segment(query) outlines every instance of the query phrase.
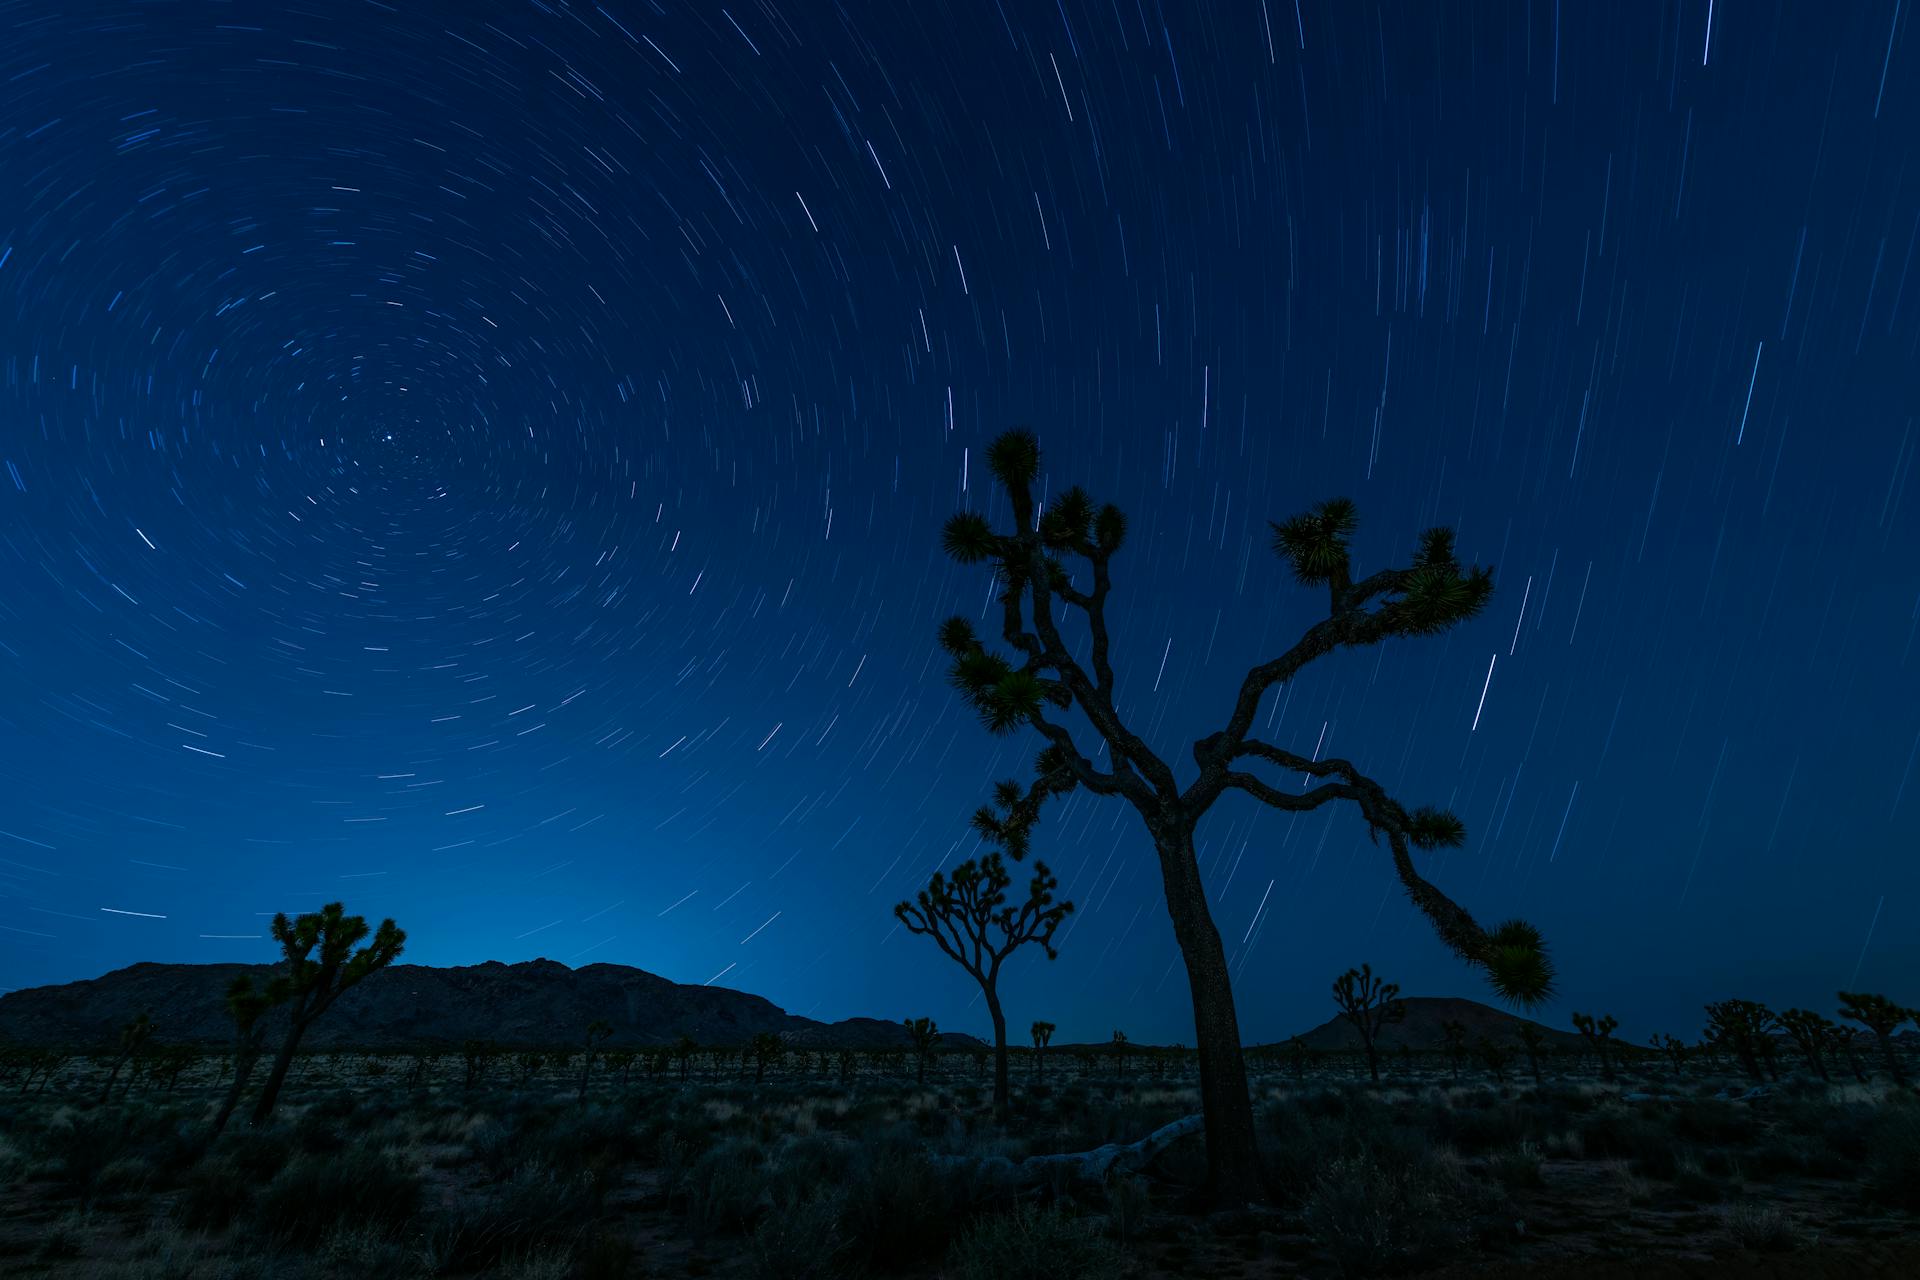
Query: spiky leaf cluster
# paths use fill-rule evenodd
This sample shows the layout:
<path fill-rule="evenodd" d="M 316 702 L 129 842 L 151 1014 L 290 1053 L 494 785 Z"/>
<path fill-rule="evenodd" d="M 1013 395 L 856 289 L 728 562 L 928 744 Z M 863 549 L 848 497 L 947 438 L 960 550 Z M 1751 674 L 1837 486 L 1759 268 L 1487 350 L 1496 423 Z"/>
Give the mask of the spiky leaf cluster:
<path fill-rule="evenodd" d="M 987 451 L 987 461 L 990 470 L 1005 488 L 1014 489 L 1030 485 L 1038 473 L 1041 451 L 1036 433 L 1026 428 L 1017 428 L 1000 434 L 990 445 Z"/>
<path fill-rule="evenodd" d="M 1539 929 L 1526 922 L 1516 919 L 1503 923 L 1488 934 L 1484 967 L 1489 984 L 1500 998 L 1522 1008 L 1536 1008 L 1551 998 L 1554 992 L 1556 971 Z"/>
<path fill-rule="evenodd" d="M 1462 821 L 1453 813 L 1423 806 L 1408 815 L 1406 827 L 1408 840 L 1418 848 L 1460 847 L 1465 842 L 1466 828 Z"/>
<path fill-rule="evenodd" d="M 1306 584 L 1329 583 L 1345 579 L 1349 573 L 1349 538 L 1357 526 L 1357 509 L 1351 499 L 1335 498 L 1321 503 L 1311 511 L 1280 522 L 1270 522 L 1274 551 L 1290 563 L 1298 580 Z"/>

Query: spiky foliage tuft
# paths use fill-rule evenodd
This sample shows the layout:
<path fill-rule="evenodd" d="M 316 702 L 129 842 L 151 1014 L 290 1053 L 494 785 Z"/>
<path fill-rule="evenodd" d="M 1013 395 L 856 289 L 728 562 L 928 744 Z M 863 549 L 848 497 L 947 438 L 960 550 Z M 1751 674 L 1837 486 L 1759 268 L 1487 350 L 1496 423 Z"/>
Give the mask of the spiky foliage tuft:
<path fill-rule="evenodd" d="M 938 630 L 938 639 L 942 648 L 951 655 L 958 658 L 979 648 L 979 643 L 972 624 L 964 617 L 954 616 L 943 622 Z"/>
<path fill-rule="evenodd" d="M 1504 923 L 1489 933 L 1484 964 L 1489 984 L 1499 998 L 1524 1009 L 1537 1008 L 1551 998 L 1555 990 L 1556 971 L 1539 929 L 1517 918 Z"/>
<path fill-rule="evenodd" d="M 1424 849 L 1460 847 L 1465 841 L 1466 829 L 1462 820 L 1450 812 L 1423 806 L 1410 814 L 1407 823 L 1408 840 L 1417 847 Z"/>
<path fill-rule="evenodd" d="M 1094 518 L 1092 500 L 1083 489 L 1073 486 L 1057 497 L 1039 521 L 1039 532 L 1042 540 L 1049 548 L 1064 549 L 1078 549 L 1086 544 L 1090 526 Z"/>
<path fill-rule="evenodd" d="M 952 685 L 978 707 L 982 699 L 989 697 L 1002 681 L 1014 671 L 1006 660 L 978 648 L 974 648 L 961 654 L 954 663 L 950 675 Z"/>
<path fill-rule="evenodd" d="M 1413 563 L 1417 567 L 1433 566 L 1450 567 L 1457 565 L 1454 548 L 1455 535 L 1452 529 L 1445 527 L 1435 527 L 1427 530 L 1421 535 L 1420 546 Z"/>
<path fill-rule="evenodd" d="M 1128 522 L 1125 512 L 1111 504 L 1104 504 L 1094 518 L 1094 541 L 1102 552 L 1109 555 L 1119 550 L 1126 538 Z"/>
<path fill-rule="evenodd" d="M 1346 574 L 1349 562 L 1349 539 L 1357 524 L 1357 510 L 1351 499 L 1337 498 L 1322 503 L 1311 511 L 1279 523 L 1269 522 L 1273 533 L 1273 550 L 1291 564 L 1298 579 L 1304 583 L 1326 583 Z"/>
<path fill-rule="evenodd" d="M 1491 572 L 1478 566 L 1463 575 L 1454 564 L 1419 564 L 1409 572 L 1400 598 L 1389 607 L 1394 632 L 1402 635 L 1417 636 L 1438 634 L 1478 614 L 1490 598 L 1493 588 Z"/>
<path fill-rule="evenodd" d="M 1048 691 L 1043 681 L 1029 672 L 1012 669 L 989 691 L 974 701 L 983 725 L 995 735 L 1004 736 L 1029 723 L 1040 714 L 1043 705 L 1048 699 Z"/>
<path fill-rule="evenodd" d="M 1000 550 L 1000 540 L 984 517 L 977 513 L 963 512 L 950 516 L 942 530 L 942 545 L 947 554 L 961 564 L 974 564 L 992 557 Z"/>
<path fill-rule="evenodd" d="M 1003 433 L 990 444 L 986 455 L 989 468 L 996 478 L 1010 490 L 1029 484 L 1037 477 L 1041 453 L 1037 436 L 1030 429 L 1017 428 Z"/>

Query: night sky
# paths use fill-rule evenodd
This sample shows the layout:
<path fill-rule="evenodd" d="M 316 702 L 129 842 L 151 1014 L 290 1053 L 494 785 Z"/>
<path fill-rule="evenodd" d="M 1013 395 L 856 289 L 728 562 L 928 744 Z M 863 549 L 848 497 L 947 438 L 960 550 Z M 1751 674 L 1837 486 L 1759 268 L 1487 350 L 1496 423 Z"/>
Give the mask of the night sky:
<path fill-rule="evenodd" d="M 1326 608 L 1270 553 L 1267 523 L 1339 494 L 1360 503 L 1357 572 L 1405 561 L 1421 528 L 1449 523 L 1498 584 L 1487 614 L 1448 635 L 1323 659 L 1261 707 L 1263 736 L 1294 751 L 1351 757 L 1406 803 L 1452 806 L 1470 835 L 1421 865 L 1486 923 L 1522 914 L 1546 931 L 1563 979 L 1544 1020 L 1611 1010 L 1627 1034 L 1698 1033 L 1701 1002 L 1736 995 L 1827 1010 L 1842 985 L 1919 999 L 1920 627 L 1920 40 L 1911 3 L 1448 4 L 1147 0 L 253 3 L 16 0 L 0 16 L 0 988 L 73 980 L 136 961 L 269 960 L 268 917 L 334 900 L 406 927 L 410 962 L 605 961 L 752 991 L 811 1017 L 934 1015 L 946 1029 L 987 1030 L 975 987 L 889 907 L 976 847 L 964 824 L 994 778 L 1027 774 L 1039 737 L 990 738 L 946 684 L 937 622 L 986 610 L 988 570 L 946 562 L 937 532 L 955 509 L 1007 515 L 980 458 L 998 431 L 1032 424 L 1052 492 L 1078 482 L 1133 516 L 1113 606 L 1122 712 L 1189 779 L 1192 740 L 1222 726 L 1243 670 L 1283 649 Z M 1329 1016 L 1331 976 L 1365 959 L 1411 994 L 1491 996 L 1410 908 L 1350 807 L 1289 817 L 1229 792 L 1199 832 L 1248 1040 L 1276 1039 Z M 1080 794 L 1048 811 L 1035 843 L 1078 905 L 1055 964 L 1023 952 L 1003 983 L 1011 1025 L 1051 1018 L 1060 1037 L 1192 1042 L 1192 1021 L 1149 842 L 1125 802 Z"/>

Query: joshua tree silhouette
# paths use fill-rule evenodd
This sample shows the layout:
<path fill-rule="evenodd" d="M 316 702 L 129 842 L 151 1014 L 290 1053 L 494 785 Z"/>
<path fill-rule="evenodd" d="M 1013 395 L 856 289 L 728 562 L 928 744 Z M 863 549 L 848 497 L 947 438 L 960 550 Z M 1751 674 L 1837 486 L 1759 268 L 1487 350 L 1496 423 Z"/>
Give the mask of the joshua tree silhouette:
<path fill-rule="evenodd" d="M 1783 1011 L 1778 1018 L 1779 1024 L 1800 1051 L 1811 1069 L 1825 1082 L 1831 1079 L 1823 1051 L 1830 1038 L 1835 1025 L 1823 1016 L 1808 1010 L 1794 1008 Z"/>
<path fill-rule="evenodd" d="M 932 1018 L 922 1017 L 903 1020 L 915 1055 L 917 1068 L 916 1077 L 917 1083 L 924 1084 L 926 1066 L 933 1056 L 939 1035 L 937 1025 Z"/>
<path fill-rule="evenodd" d="M 1352 503 L 1340 498 L 1272 528 L 1273 546 L 1302 583 L 1326 589 L 1329 611 L 1286 651 L 1246 672 L 1223 729 L 1192 744 L 1198 775 L 1182 788 L 1169 765 L 1129 725 L 1117 706 L 1107 611 L 1112 563 L 1126 538 L 1126 516 L 1074 486 L 1040 511 L 1032 494 L 1042 455 L 1034 434 L 1016 429 L 993 441 L 987 464 L 1010 498 L 1009 525 L 999 532 L 979 513 L 955 514 L 942 532 L 945 550 L 960 563 L 989 563 L 1000 582 L 1001 635 L 1014 657 L 989 652 L 965 618 L 949 618 L 939 633 L 953 661 L 951 678 L 990 731 L 1001 735 L 1029 726 L 1048 740 L 1028 788 L 1002 783 L 1002 796 L 1019 798 L 1007 817 L 983 809 L 975 825 L 1018 860 L 1044 800 L 1079 787 L 1123 799 L 1135 809 L 1155 846 L 1170 920 L 1187 970 L 1194 1011 L 1210 1186 L 1217 1200 L 1242 1203 L 1266 1196 L 1225 949 L 1212 918 L 1194 844 L 1197 824 L 1228 790 L 1293 813 L 1344 800 L 1357 807 L 1376 843 L 1384 836 L 1396 875 L 1410 898 L 1453 951 L 1484 970 L 1498 994 L 1525 1003 L 1546 997 L 1553 973 L 1537 929 L 1517 921 L 1489 931 L 1416 871 L 1413 852 L 1463 843 L 1465 826 L 1454 815 L 1431 809 L 1408 810 L 1347 759 L 1310 759 L 1251 736 L 1264 695 L 1322 655 L 1387 639 L 1439 634 L 1480 612 L 1493 590 L 1488 571 L 1458 564 L 1450 529 L 1429 529 L 1407 567 L 1381 570 L 1355 582 L 1347 544 L 1358 520 Z M 1250 760 L 1318 784 L 1301 792 L 1286 791 L 1238 765 Z M 1052 717 L 1076 708 L 1103 745 L 1090 753 L 1080 749 L 1071 726 Z M 1085 622 L 1087 663 L 1061 627 L 1070 610 Z M 1077 584 L 1066 565 L 1070 556 L 1087 571 Z"/>
<path fill-rule="evenodd" d="M 943 952 L 974 978 L 983 992 L 994 1032 L 994 1109 L 999 1116 L 1007 1113 L 1009 1088 L 1006 1020 L 997 988 L 1002 966 L 1022 945 L 1037 944 L 1051 961 L 1058 956 L 1052 940 L 1059 925 L 1074 908 L 1072 903 L 1053 901 L 1057 882 L 1044 863 L 1036 861 L 1025 901 L 1017 906 L 1008 901 L 1011 878 L 998 851 L 962 863 L 948 877 L 936 871 L 926 889 L 919 891 L 916 901 L 896 904 L 894 913 L 909 932 L 931 937 Z M 1001 799 L 1009 812 L 1018 802 L 1017 790 Z"/>
<path fill-rule="evenodd" d="M 1760 1060 L 1761 1046 L 1778 1024 L 1776 1016 L 1761 1003 L 1739 999 L 1731 999 L 1705 1006 L 1708 1019 L 1707 1038 L 1710 1042 L 1731 1050 L 1738 1058 L 1755 1083 L 1764 1083 L 1766 1079 Z"/>
<path fill-rule="evenodd" d="M 1349 970 L 1334 981 L 1332 988 L 1334 998 L 1343 1015 L 1360 1034 L 1372 1082 L 1379 1083 L 1377 1040 L 1383 1026 L 1404 1021 L 1405 1007 L 1399 996 L 1399 984 L 1386 983 L 1372 975 L 1369 963 L 1358 968 Z"/>
<path fill-rule="evenodd" d="M 267 1028 L 262 1018 L 270 1008 L 288 998 L 290 991 L 287 978 L 271 979 L 264 990 L 256 989 L 252 978 L 245 974 L 232 980 L 225 997 L 226 1008 L 235 1025 L 235 1044 L 232 1068 L 233 1079 L 212 1124 L 210 1138 L 216 1138 L 222 1133 L 238 1103 L 262 1052 Z"/>
<path fill-rule="evenodd" d="M 1617 1019 L 1608 1014 L 1596 1020 L 1592 1015 L 1574 1011 L 1571 1018 L 1576 1029 L 1589 1043 L 1597 1058 L 1603 1080 L 1612 1081 L 1614 1077 L 1611 1062 L 1611 1035 L 1619 1025 Z"/>
<path fill-rule="evenodd" d="M 1892 1038 L 1894 1032 L 1907 1021 L 1920 1019 L 1920 1013 L 1896 1004 L 1883 995 L 1840 992 L 1838 996 L 1841 1017 L 1861 1024 L 1873 1033 L 1881 1049 L 1891 1076 L 1896 1083 L 1905 1083 L 1905 1075 L 1896 1055 Z"/>
<path fill-rule="evenodd" d="M 351 949 L 371 932 L 364 917 L 344 915 L 342 903 L 331 903 L 318 912 L 303 914 L 291 920 L 282 912 L 272 922 L 272 935 L 281 944 L 288 971 L 285 977 L 288 992 L 289 1022 L 287 1032 L 249 1122 L 259 1127 L 270 1117 L 300 1041 L 309 1026 L 346 990 L 395 959 L 403 949 L 406 936 L 390 918 L 382 921 L 369 943 L 356 952 Z"/>
<path fill-rule="evenodd" d="M 1056 1029 L 1055 1024 L 1044 1021 L 1034 1021 L 1031 1027 L 1030 1032 L 1035 1049 L 1035 1073 L 1036 1081 L 1043 1076 L 1044 1058 L 1046 1050 Z"/>

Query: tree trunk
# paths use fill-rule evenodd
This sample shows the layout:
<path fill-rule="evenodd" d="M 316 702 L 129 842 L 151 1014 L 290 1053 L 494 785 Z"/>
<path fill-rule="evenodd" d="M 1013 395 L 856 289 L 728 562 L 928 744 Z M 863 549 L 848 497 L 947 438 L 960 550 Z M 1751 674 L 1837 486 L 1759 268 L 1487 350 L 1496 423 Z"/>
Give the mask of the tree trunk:
<path fill-rule="evenodd" d="M 214 1119 L 209 1136 L 209 1143 L 221 1135 L 242 1096 L 247 1082 L 258 1060 L 260 1050 L 256 1048 L 242 1049 L 236 1056 L 232 1082 L 220 1108 Z"/>
<path fill-rule="evenodd" d="M 1372 1084 L 1376 1086 L 1379 1084 L 1379 1074 L 1377 1062 L 1377 1048 L 1371 1039 L 1364 1040 L 1364 1046 Z"/>
<path fill-rule="evenodd" d="M 1890 1075 L 1896 1084 L 1905 1084 L 1905 1076 L 1896 1056 L 1896 1052 L 1891 1034 L 1876 1028 L 1875 1034 L 1884 1055 Z"/>
<path fill-rule="evenodd" d="M 996 1117 L 1004 1120 L 1009 1108 L 1009 1059 L 1005 1018 L 994 986 L 988 985 L 984 989 L 994 1031 L 994 1085 L 993 1104 Z"/>
<path fill-rule="evenodd" d="M 305 1030 L 305 1023 L 294 1021 L 289 1024 L 288 1031 L 257 1101 L 249 1122 L 252 1127 L 262 1126 L 271 1114 L 294 1059 L 298 1044 Z"/>
<path fill-rule="evenodd" d="M 100 1101 L 103 1104 L 110 1101 L 112 1089 L 123 1066 L 129 1056 L 123 1052 L 114 1062 L 107 1080 L 103 1089 Z"/>
<path fill-rule="evenodd" d="M 1189 828 L 1168 826 L 1153 831 L 1170 919 L 1187 971 L 1193 1008 L 1210 1194 L 1221 1205 L 1235 1207 L 1267 1199 L 1237 1017 L 1223 945 L 1209 912 Z"/>

